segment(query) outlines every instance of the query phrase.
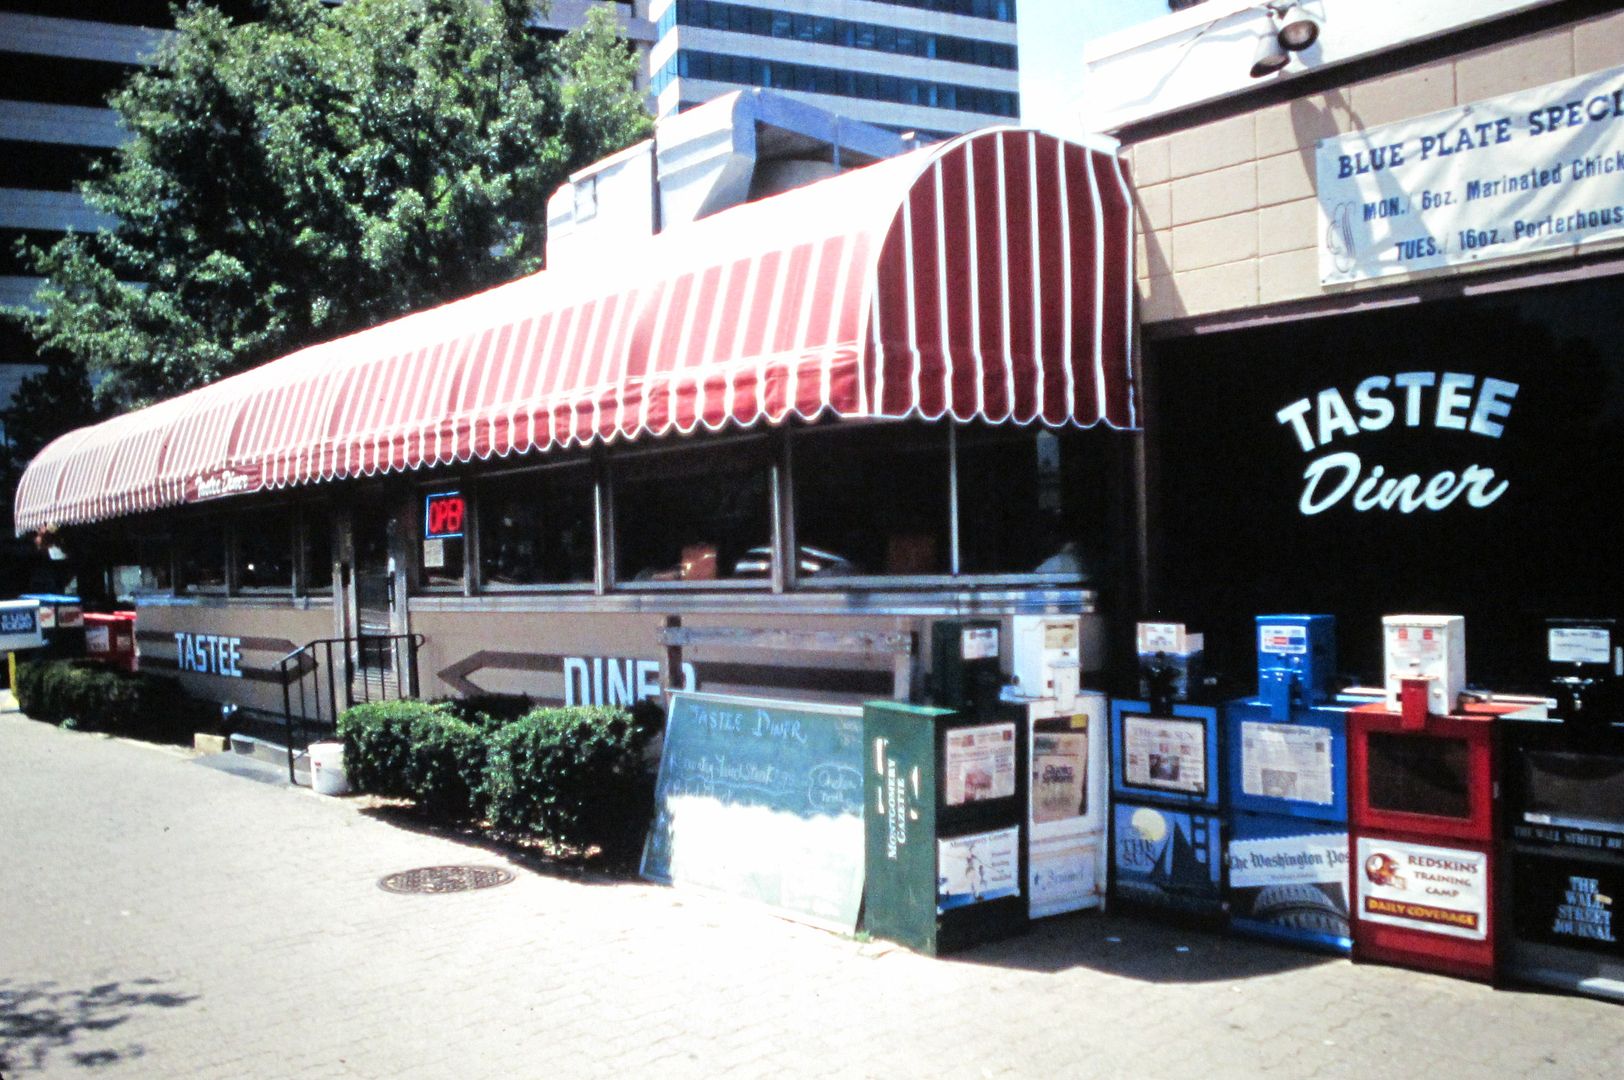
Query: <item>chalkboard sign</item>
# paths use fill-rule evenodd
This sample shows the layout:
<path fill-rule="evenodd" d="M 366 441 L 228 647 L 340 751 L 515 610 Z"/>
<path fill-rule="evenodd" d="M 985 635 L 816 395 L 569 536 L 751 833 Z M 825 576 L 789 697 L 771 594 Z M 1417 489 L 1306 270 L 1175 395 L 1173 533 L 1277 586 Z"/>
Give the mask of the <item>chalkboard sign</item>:
<path fill-rule="evenodd" d="M 854 931 L 862 895 L 865 842 L 863 821 L 862 716 L 859 708 L 675 691 L 671 701 L 656 792 L 655 815 L 644 849 L 642 876 L 663 883 L 706 888 L 757 900 L 802 921 Z"/>

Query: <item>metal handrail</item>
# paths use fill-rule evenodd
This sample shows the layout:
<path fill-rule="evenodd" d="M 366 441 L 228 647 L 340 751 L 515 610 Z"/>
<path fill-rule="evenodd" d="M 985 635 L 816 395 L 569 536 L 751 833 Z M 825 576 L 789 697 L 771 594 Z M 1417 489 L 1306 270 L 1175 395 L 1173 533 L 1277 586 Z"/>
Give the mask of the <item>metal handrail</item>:
<path fill-rule="evenodd" d="M 295 782 L 295 744 L 309 726 L 334 727 L 342 711 L 358 703 L 416 697 L 419 692 L 417 654 L 425 639 L 422 634 L 397 635 L 364 634 L 312 640 L 288 653 L 276 663 L 284 697 L 284 721 L 290 784 Z M 360 682 L 359 699 L 357 693 L 357 674 Z M 297 709 L 293 697 L 297 686 Z M 371 673 L 379 673 L 375 684 Z"/>

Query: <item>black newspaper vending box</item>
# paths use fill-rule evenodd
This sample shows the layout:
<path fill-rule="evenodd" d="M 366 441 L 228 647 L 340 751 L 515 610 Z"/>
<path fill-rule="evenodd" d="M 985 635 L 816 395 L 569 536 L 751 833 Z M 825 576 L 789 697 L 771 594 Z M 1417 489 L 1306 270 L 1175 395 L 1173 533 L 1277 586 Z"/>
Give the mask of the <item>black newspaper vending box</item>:
<path fill-rule="evenodd" d="M 1550 717 L 1514 716 L 1501 719 L 1506 795 L 1504 848 L 1505 892 L 1502 910 L 1509 908 L 1509 940 L 1503 948 L 1502 963 L 1506 977 L 1624 1002 L 1624 782 L 1624 719 L 1616 705 L 1622 657 L 1610 620 L 1551 620 L 1546 633 L 1553 706 Z"/>

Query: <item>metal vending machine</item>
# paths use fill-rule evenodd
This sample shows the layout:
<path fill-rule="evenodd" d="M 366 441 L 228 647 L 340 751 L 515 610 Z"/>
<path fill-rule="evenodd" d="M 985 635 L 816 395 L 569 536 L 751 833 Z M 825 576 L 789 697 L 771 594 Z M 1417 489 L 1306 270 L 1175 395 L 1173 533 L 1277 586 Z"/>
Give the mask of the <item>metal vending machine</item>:
<path fill-rule="evenodd" d="M 1624 1002 L 1624 816 L 1624 711 L 1620 710 L 1619 691 L 1624 685 L 1624 653 L 1613 620 L 1551 619 L 1547 623 L 1546 652 L 1553 707 L 1545 718 L 1517 714 L 1500 720 L 1505 781 L 1502 911 L 1508 911 L 1502 959 L 1507 977 Z"/>
<path fill-rule="evenodd" d="M 1113 700 L 1111 706 L 1112 896 L 1126 905 L 1198 919 L 1217 919 L 1224 915 L 1218 708 L 1185 700 L 1200 651 L 1199 639 L 1177 624 L 1140 624 L 1140 660 L 1145 700 Z"/>
<path fill-rule="evenodd" d="M 1026 710 L 1030 770 L 1026 830 L 1027 891 L 1030 917 L 1037 918 L 1104 906 L 1107 882 L 1107 699 L 1103 693 L 1080 689 L 1080 619 L 1076 616 L 1014 616 L 1012 651 L 1015 680 L 1002 694 L 1005 703 Z"/>
<path fill-rule="evenodd" d="M 1258 679 L 1257 696 L 1228 703 L 1224 709 L 1227 894 L 1231 926 L 1239 932 L 1344 953 L 1352 948 L 1349 914 L 1346 705 L 1333 704 L 1332 678 L 1336 662 L 1335 619 L 1328 615 L 1269 615 L 1256 617 Z"/>
<path fill-rule="evenodd" d="M 932 681 L 936 706 L 877 700 L 864 705 L 866 867 L 863 923 L 868 932 L 936 956 L 1025 931 L 1028 921 L 1024 862 L 1028 764 L 1025 708 L 1000 703 L 999 623 L 943 622 L 933 626 Z"/>
<path fill-rule="evenodd" d="M 1465 679 L 1463 618 L 1403 615 L 1383 618 L 1388 701 L 1353 708 L 1348 715 L 1349 812 L 1353 857 L 1351 869 L 1353 957 L 1490 981 L 1495 977 L 1497 767 L 1496 718 L 1518 707 L 1458 704 Z"/>

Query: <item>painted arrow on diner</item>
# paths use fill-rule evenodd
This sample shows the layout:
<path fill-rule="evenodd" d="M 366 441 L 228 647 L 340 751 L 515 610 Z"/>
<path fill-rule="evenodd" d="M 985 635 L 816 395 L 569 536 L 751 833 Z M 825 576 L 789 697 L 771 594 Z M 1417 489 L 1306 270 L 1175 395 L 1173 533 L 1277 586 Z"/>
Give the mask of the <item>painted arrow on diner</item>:
<path fill-rule="evenodd" d="M 491 650 L 480 650 L 438 671 L 437 676 L 459 695 L 466 696 L 485 694 L 491 692 L 466 677 L 476 671 L 487 669 L 533 672 L 563 672 L 563 658 L 559 655 Z"/>
<path fill-rule="evenodd" d="M 773 665 L 721 662 L 696 662 L 693 690 L 702 685 L 725 685 L 783 690 L 803 690 L 871 695 L 890 693 L 893 675 L 888 671 L 810 666 Z M 566 658 L 560 655 L 492 650 L 480 650 L 438 671 L 437 677 L 461 696 L 491 693 L 468 677 L 475 672 L 488 669 L 527 672 L 563 673 Z M 627 662 L 626 658 L 607 658 L 611 662 Z M 606 658 L 583 657 L 589 661 Z"/>

